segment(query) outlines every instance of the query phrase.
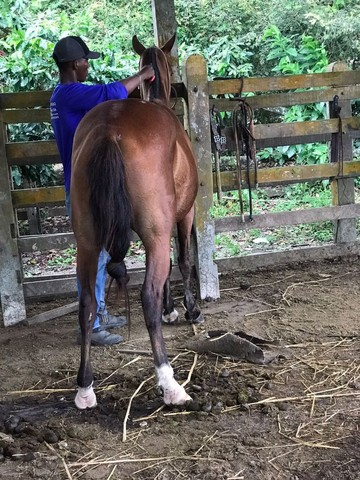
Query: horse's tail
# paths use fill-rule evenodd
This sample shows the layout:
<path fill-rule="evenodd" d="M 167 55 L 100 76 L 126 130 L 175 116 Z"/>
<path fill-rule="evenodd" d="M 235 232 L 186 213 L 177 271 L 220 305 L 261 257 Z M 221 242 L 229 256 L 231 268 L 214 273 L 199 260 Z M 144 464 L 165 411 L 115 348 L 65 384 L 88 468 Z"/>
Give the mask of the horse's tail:
<path fill-rule="evenodd" d="M 87 172 L 90 192 L 90 209 L 93 216 L 93 221 L 97 245 L 101 248 L 105 248 L 110 254 L 114 261 L 121 261 L 125 256 L 130 245 L 131 225 L 131 206 L 127 192 L 122 152 L 118 144 L 115 139 L 109 136 L 106 136 L 98 140 L 95 140 L 90 159 Z"/>

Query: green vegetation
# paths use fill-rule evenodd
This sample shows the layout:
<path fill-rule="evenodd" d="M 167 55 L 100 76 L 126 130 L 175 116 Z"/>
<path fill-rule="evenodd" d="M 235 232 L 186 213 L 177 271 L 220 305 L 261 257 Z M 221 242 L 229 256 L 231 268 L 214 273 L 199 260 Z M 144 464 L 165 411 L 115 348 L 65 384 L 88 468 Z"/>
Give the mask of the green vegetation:
<path fill-rule="evenodd" d="M 50 270 L 58 269 L 62 269 L 66 267 L 76 266 L 76 248 L 68 248 L 63 250 L 53 250 L 47 253 L 46 268 Z M 129 257 L 135 258 L 137 262 L 145 262 L 145 251 L 141 241 L 136 241 L 131 243 L 128 254 Z M 33 263 L 31 260 L 29 264 Z M 37 263 L 37 260 L 34 261 Z"/>
<path fill-rule="evenodd" d="M 320 71 L 329 62 L 343 60 L 357 61 L 360 49 L 360 5 L 353 0 L 343 1 L 305 0 L 301 2 L 294 0 L 271 0 L 267 2 L 260 0 L 175 0 L 179 49 L 181 57 L 195 51 L 200 52 L 208 58 L 210 76 L 268 75 L 272 73 L 297 73 L 309 71 Z M 61 36 L 68 34 L 79 34 L 91 43 L 92 47 L 102 52 L 101 62 L 93 62 L 90 81 L 109 81 L 133 74 L 137 66 L 137 59 L 131 49 L 131 38 L 136 33 L 144 43 L 153 43 L 151 0 L 102 0 L 95 2 L 88 0 L 75 4 L 65 0 L 48 1 L 44 0 L 6 0 L 0 4 L 0 48 L 7 55 L 0 58 L 0 91 L 13 91 L 53 88 L 57 79 L 56 69 L 51 57 L 54 44 Z"/>
<path fill-rule="evenodd" d="M 262 251 L 286 248 L 290 246 L 309 245 L 319 244 L 333 241 L 333 227 L 331 222 L 320 222 L 311 224 L 306 224 L 262 230 L 255 228 L 239 232 L 221 233 L 216 235 L 215 258 L 226 257 Z M 284 187 L 278 187 L 274 189 L 258 189 L 253 192 L 253 215 L 269 212 L 280 212 L 293 211 L 308 208 L 317 208 L 331 205 L 331 193 L 328 182 L 318 182 L 312 185 L 308 184 L 301 184 Z M 236 215 L 240 215 L 240 207 L 238 197 L 238 192 L 228 192 L 220 203 L 214 195 L 214 205 L 211 211 L 213 218 Z M 243 196 L 245 213 L 249 213 L 248 192 L 244 189 Z"/>
<path fill-rule="evenodd" d="M 305 224 L 289 227 L 280 227 L 261 231 L 258 229 L 251 229 L 240 232 L 216 234 L 215 258 L 224 258 L 234 256 L 239 254 L 244 255 L 259 252 L 287 249 L 290 247 L 311 246 L 332 242 L 333 238 L 333 226 L 330 221 L 310 224 Z"/>
<path fill-rule="evenodd" d="M 345 60 L 353 68 L 358 64 L 360 47 L 360 3 L 354 0 L 267 0 L 175 0 L 180 65 L 187 54 L 196 53 L 204 55 L 208 62 L 209 78 L 224 77 L 261 76 L 322 72 L 331 62 Z M 131 49 L 131 38 L 136 33 L 144 44 L 153 44 L 151 0 L 101 0 L 97 2 L 86 0 L 76 3 L 65 0 L 4 0 L 0 5 L 0 49 L 6 55 L 0 55 L 0 92 L 13 92 L 53 88 L 57 81 L 57 71 L 51 56 L 54 44 L 61 36 L 72 34 L 81 35 L 93 48 L 102 52 L 101 61 L 92 62 L 89 78 L 90 82 L 106 82 L 120 79 L 132 74 L 137 70 L 138 59 Z M 218 249 L 238 254 L 245 249 L 242 238 L 246 238 L 251 242 L 264 238 L 257 245 L 261 248 L 283 242 L 302 242 L 306 234 L 316 241 L 331 239 L 331 224 L 309 226 L 301 226 L 262 233 L 255 230 L 217 238 Z M 307 206 L 319 206 L 331 201 L 328 186 L 326 182 L 314 186 L 292 186 L 284 190 L 282 197 L 276 200 L 267 196 L 266 191 L 253 191 L 254 213 L 298 209 Z M 304 164 L 324 163 L 328 161 L 327 144 L 307 144 L 264 149 L 258 152 L 260 165 Z M 256 122 L 264 121 L 261 115 L 268 115 L 270 122 L 290 122 L 321 119 L 327 114 L 323 103 L 257 113 Z M 55 176 L 51 166 L 36 167 L 16 167 L 11 170 L 15 186 L 21 186 L 26 178 L 27 184 L 40 186 L 54 182 Z M 13 125 L 9 131 L 10 142 L 53 138 L 50 124 L 36 125 Z M 221 203 L 214 202 L 212 216 L 234 215 L 239 211 L 238 192 L 228 192 Z M 229 169 L 235 164 L 231 157 L 222 160 L 222 168 Z M 359 103 L 354 102 L 353 108 L 356 113 L 360 110 Z M 244 190 L 245 211 L 249 210 Z"/>
<path fill-rule="evenodd" d="M 74 248 L 70 248 L 57 252 L 56 253 L 53 257 L 48 260 L 47 265 L 50 267 L 65 267 L 73 265 L 76 263 L 76 249 Z"/>

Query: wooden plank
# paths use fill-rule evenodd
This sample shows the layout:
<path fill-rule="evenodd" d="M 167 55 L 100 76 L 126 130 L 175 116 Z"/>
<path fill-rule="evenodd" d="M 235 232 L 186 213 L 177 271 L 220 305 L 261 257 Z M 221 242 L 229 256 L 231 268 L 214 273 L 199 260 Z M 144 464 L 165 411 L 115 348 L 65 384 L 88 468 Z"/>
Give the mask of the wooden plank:
<path fill-rule="evenodd" d="M 49 107 L 50 99 L 52 93 L 52 89 L 51 91 L 34 91 L 28 92 L 6 93 L 0 93 L 0 109 L 28 108 L 39 107 Z"/>
<path fill-rule="evenodd" d="M 67 233 L 45 234 L 20 236 L 17 240 L 19 253 L 23 253 L 37 251 L 41 251 L 57 249 L 62 250 L 68 248 L 76 248 L 76 243 L 74 235 L 71 231 Z M 131 241 L 135 242 L 141 240 L 133 230 L 131 233 Z M 177 232 L 175 228 L 173 232 L 173 237 L 176 238 Z"/>
<path fill-rule="evenodd" d="M 345 257 L 356 257 L 360 255 L 360 242 L 355 242 L 348 244 L 337 244 L 325 245 L 314 247 L 301 247 L 274 252 L 270 252 L 230 258 L 218 259 L 215 261 L 220 275 L 235 271 L 239 272 L 244 271 L 254 271 L 260 268 L 269 268 L 276 266 L 302 262 L 316 262 L 324 260 Z M 56 298 L 73 295 L 77 296 L 77 284 L 75 275 L 60 278 L 34 279 L 26 279 L 24 286 L 25 298 L 31 300 L 46 298 Z M 136 288 L 143 283 L 144 275 L 144 270 L 139 269 L 133 270 L 129 269 L 130 287 Z M 182 280 L 178 267 L 173 267 L 171 280 L 176 282 Z"/>
<path fill-rule="evenodd" d="M 338 163 L 332 163 L 312 165 L 292 165 L 279 167 L 263 168 L 258 169 L 257 176 L 257 181 L 259 186 L 273 186 L 277 185 L 326 179 L 338 177 L 341 172 L 344 177 L 352 177 L 360 175 L 360 161 L 346 162 L 342 165 Z M 238 186 L 237 181 L 237 173 L 234 171 L 225 171 L 221 173 L 221 182 L 223 191 L 237 190 Z M 243 170 L 242 175 L 242 180 L 245 189 L 247 184 L 246 174 Z M 254 170 L 250 170 L 250 180 L 254 185 L 255 179 Z M 215 183 L 215 172 L 214 175 L 213 173 Z"/>
<path fill-rule="evenodd" d="M 289 136 L 268 138 L 264 139 L 256 139 L 256 146 L 258 151 L 264 148 L 271 147 L 295 145 L 301 144 L 330 142 L 333 134 L 329 133 L 320 133 L 318 134 Z M 235 151 L 235 141 L 232 127 L 227 127 L 223 130 L 226 137 L 226 146 L 229 151 Z M 360 130 L 348 128 L 346 135 L 352 139 L 360 138 Z M 353 123 L 349 121 L 350 126 Z"/>
<path fill-rule="evenodd" d="M 37 298 L 41 299 L 46 298 L 59 298 L 72 295 L 77 297 L 77 282 L 76 275 L 69 275 L 71 276 L 56 278 L 56 276 L 51 278 L 43 279 L 41 277 L 24 279 L 23 285 L 25 298 L 28 299 Z"/>
<path fill-rule="evenodd" d="M 279 136 L 283 138 L 301 136 L 312 135 L 331 134 L 339 132 L 339 123 L 338 119 L 325 119 L 323 120 L 299 122 L 283 123 L 277 123 L 257 125 L 254 126 L 254 135 L 255 139 L 270 139 Z M 356 130 L 360 136 L 360 117 L 347 117 L 342 119 L 343 133 L 350 131 L 354 132 Z"/>
<path fill-rule="evenodd" d="M 325 179 L 338 176 L 342 166 L 338 163 L 330 164 L 306 165 L 293 165 L 280 167 L 262 168 L 258 170 L 257 180 L 259 186 L 268 186 Z M 65 200 L 64 188 L 61 185 L 56 187 L 38 188 L 18 190 L 11 191 L 14 208 L 22 208 L 34 206 L 41 206 L 57 204 L 63 205 Z M 237 179 L 235 171 L 225 171 L 221 173 L 222 191 L 237 190 Z M 351 162 L 344 162 L 342 169 L 342 175 L 346 177 L 360 176 L 360 161 L 353 161 Z M 245 172 L 242 172 L 242 179 L 245 189 L 247 181 Z M 251 170 L 250 175 L 251 183 L 255 182 L 254 170 Z M 216 179 L 214 178 L 212 184 L 213 192 L 216 184 Z"/>
<path fill-rule="evenodd" d="M 260 124 L 254 126 L 254 133 L 257 149 L 287 145 L 293 145 L 331 141 L 331 136 L 338 133 L 339 129 L 339 123 L 338 119 L 323 120 L 303 122 Z M 342 124 L 343 134 L 352 139 L 360 137 L 360 117 L 348 117 L 341 120 Z M 226 138 L 226 146 L 228 151 L 235 151 L 235 141 L 233 127 L 226 127 L 223 131 Z"/>
<path fill-rule="evenodd" d="M 15 235 L 16 230 L 14 213 L 11 202 L 11 188 L 9 170 L 6 159 L 6 152 L 5 148 L 6 136 L 6 132 L 4 123 L 0 121 L 0 228 L 0 296 L 3 319 L 4 326 L 9 326 L 17 323 L 25 319 L 26 315 L 24 294 L 21 282 L 22 270 L 20 259 L 17 250 Z"/>
<path fill-rule="evenodd" d="M 42 141 L 33 141 L 27 142 L 7 143 L 6 146 L 6 154 L 8 159 L 10 160 L 26 158 L 35 157 L 51 156 L 55 156 L 59 155 L 55 140 L 46 140 Z"/>
<path fill-rule="evenodd" d="M 50 108 L 43 108 L 33 109 L 27 108 L 29 109 L 23 109 L 3 110 L 3 118 L 4 122 L 8 124 L 27 123 L 31 123 L 50 122 Z"/>
<path fill-rule="evenodd" d="M 214 225 L 210 215 L 210 208 L 213 202 L 213 184 L 211 154 L 210 122 L 209 113 L 209 97 L 206 64 L 204 58 L 199 55 L 190 55 L 183 68 L 184 82 L 188 91 L 188 121 L 190 138 L 194 154 L 197 161 L 199 181 L 199 187 L 195 207 L 194 231 L 196 248 L 196 257 L 195 261 L 198 275 L 201 299 L 214 299 L 219 298 L 219 286 L 217 268 L 213 260 L 215 241 Z"/>
<path fill-rule="evenodd" d="M 50 109 L 46 108 L 40 108 L 38 109 L 23 109 L 3 110 L 3 118 L 4 122 L 8 124 L 27 123 L 36 123 L 49 122 L 51 121 L 50 114 Z M 176 97 L 171 99 L 171 105 L 174 105 L 174 110 L 176 114 L 180 116 L 184 114 L 184 109 L 182 104 L 179 100 L 180 97 Z"/>
<path fill-rule="evenodd" d="M 331 134 L 316 134 L 312 135 L 304 135 L 284 137 L 278 137 L 263 139 L 256 139 L 256 145 L 257 151 L 266 148 L 274 148 L 280 146 L 286 146 L 303 144 L 316 143 L 320 143 L 329 142 L 331 139 Z M 230 141 L 229 145 L 231 151 L 235 146 L 235 141 Z"/>
<path fill-rule="evenodd" d="M 254 132 L 258 149 L 270 146 L 289 145 L 307 143 L 313 143 L 317 141 L 328 141 L 331 134 L 338 132 L 338 122 L 336 119 L 307 122 L 302 122 L 271 124 L 255 125 Z M 6 144 L 6 153 L 8 160 L 8 165 L 21 165 L 56 164 L 60 164 L 61 160 L 54 140 L 48 141 L 39 141 L 12 143 Z M 353 117 L 343 118 L 343 124 L 344 132 L 351 134 L 352 138 L 360 138 L 360 118 Z M 228 128 L 226 131 L 229 151 L 234 148 L 234 141 L 232 129 Z"/>
<path fill-rule="evenodd" d="M 68 233 L 46 234 L 36 235 L 30 235 L 19 237 L 17 240 L 19 252 L 21 253 L 37 251 L 43 251 L 55 249 L 63 249 L 75 247 L 76 243 L 74 235 L 71 231 Z"/>
<path fill-rule="evenodd" d="M 0 110 L 13 109 L 21 109 L 38 107 L 47 108 L 49 107 L 50 99 L 53 89 L 49 91 L 32 91 L 12 93 L 0 93 Z M 186 99 L 186 90 L 184 84 L 181 82 L 173 82 L 172 87 L 174 92 L 174 98 L 182 97 Z M 139 93 L 137 89 L 129 96 L 132 98 L 139 98 Z"/>
<path fill-rule="evenodd" d="M 347 72 L 331 72 L 312 74 L 280 76 L 272 77 L 262 77 L 244 78 L 244 83 L 243 92 L 270 91 L 303 88 L 326 87 L 342 87 L 360 84 L 360 71 L 349 71 Z M 34 91 L 30 92 L 6 93 L 0 93 L 0 109 L 8 109 L 40 107 L 48 107 L 52 91 Z M 240 93 L 241 79 L 228 79 L 226 80 L 217 80 L 209 82 L 209 95 L 215 95 L 234 93 Z M 172 84 L 178 96 L 186 97 L 183 83 L 180 82 Z"/>
<path fill-rule="evenodd" d="M 332 177 L 336 177 L 340 174 L 341 166 L 338 162 L 334 164 L 300 165 L 300 166 L 295 165 L 291 166 L 276 167 L 268 169 L 260 169 L 258 172 L 258 183 L 265 185 L 286 184 L 286 183 L 310 181 L 315 180 L 327 179 Z M 353 176 L 360 175 L 360 162 L 356 161 L 344 163 L 343 172 L 343 176 Z"/>
<path fill-rule="evenodd" d="M 56 206 L 52 207 L 48 207 L 46 211 L 46 215 L 50 217 L 62 216 L 66 216 L 67 214 L 66 207 L 64 206 Z"/>
<path fill-rule="evenodd" d="M 277 252 L 254 254 L 244 256 L 215 260 L 221 275 L 222 274 L 233 271 L 239 272 L 244 271 L 254 271 L 260 268 L 270 268 L 274 266 L 287 265 L 294 263 L 313 262 L 318 262 L 324 260 L 345 257 L 354 258 L 357 262 L 357 258 L 360 254 L 360 242 L 353 242 L 355 243 L 334 244 L 315 247 L 300 247 Z"/>
<path fill-rule="evenodd" d="M 321 134 L 290 136 L 283 137 L 277 136 L 272 138 L 260 139 L 256 139 L 256 145 L 257 151 L 267 147 L 272 147 L 294 145 L 310 143 L 327 142 L 331 141 L 331 135 L 333 134 L 327 133 L 328 134 L 321 133 Z M 231 152 L 235 152 L 236 146 L 234 135 L 234 131 L 232 127 L 226 127 L 221 131 L 226 138 L 226 147 L 227 151 Z"/>
<path fill-rule="evenodd" d="M 270 108 L 287 107 L 312 103 L 327 102 L 331 101 L 336 94 L 343 100 L 360 99 L 360 85 L 356 85 L 354 86 L 335 88 L 329 88 L 297 92 L 293 92 L 265 94 L 261 94 L 253 96 L 245 96 L 246 101 L 254 110 Z M 238 102 L 234 99 L 222 98 L 211 98 L 209 101 L 210 107 L 214 106 L 220 111 L 232 111 Z"/>
<path fill-rule="evenodd" d="M 24 321 L 25 325 L 30 326 L 36 324 L 43 323 L 47 321 L 52 320 L 73 312 L 77 311 L 79 306 L 79 302 L 77 301 L 69 304 L 39 314 L 29 318 Z"/>
<path fill-rule="evenodd" d="M 28 299 L 58 298 L 68 296 L 77 296 L 77 281 L 75 275 L 69 275 L 65 276 L 52 276 L 46 278 L 42 277 L 27 279 L 24 280 L 24 288 L 25 298 Z M 129 279 L 128 286 L 130 288 L 137 288 L 143 284 L 145 276 L 145 268 L 128 268 Z M 178 267 L 174 266 L 171 273 L 171 281 L 174 282 L 174 281 L 178 282 L 182 280 L 181 274 Z"/>
<path fill-rule="evenodd" d="M 305 88 L 326 87 L 339 87 L 351 85 L 360 85 L 360 71 L 348 71 L 344 72 L 331 72 L 307 74 L 278 76 L 272 77 L 244 77 L 241 79 L 236 79 L 216 80 L 209 82 L 209 95 L 238 94 L 242 91 L 243 93 L 248 92 L 264 92 L 280 90 L 292 90 Z"/>
<path fill-rule="evenodd" d="M 269 213 L 253 215 L 253 220 L 250 221 L 249 216 L 245 214 L 245 222 L 242 223 L 241 216 L 224 217 L 215 219 L 215 229 L 216 233 L 232 231 L 246 230 L 254 228 L 270 228 L 318 222 L 345 219 L 356 218 L 360 217 L 360 204 L 350 204 L 348 205 L 323 207 L 317 208 L 311 208 L 304 210 L 298 210 L 294 211 Z"/>
<path fill-rule="evenodd" d="M 53 187 L 46 187 L 29 189 L 15 190 L 11 191 L 11 195 L 14 208 L 20 208 L 34 206 L 44 206 L 56 203 L 60 204 L 64 204 L 65 200 L 65 196 L 64 187 L 60 186 L 55 186 Z"/>

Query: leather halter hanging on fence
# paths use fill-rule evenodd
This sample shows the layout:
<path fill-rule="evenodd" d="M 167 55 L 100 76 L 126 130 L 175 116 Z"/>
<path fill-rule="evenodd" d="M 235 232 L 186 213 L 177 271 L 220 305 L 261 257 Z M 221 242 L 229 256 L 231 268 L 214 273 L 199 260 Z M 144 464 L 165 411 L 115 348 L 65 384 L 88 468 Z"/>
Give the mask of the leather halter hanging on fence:
<path fill-rule="evenodd" d="M 212 142 L 216 150 L 220 152 L 224 151 L 226 146 L 226 137 L 223 132 L 224 126 L 220 113 L 214 106 L 210 109 L 210 120 L 212 136 Z"/>
<path fill-rule="evenodd" d="M 217 190 L 218 200 L 221 201 L 222 197 L 221 179 L 220 164 L 220 154 L 226 150 L 226 137 L 224 133 L 224 126 L 222 118 L 219 111 L 213 105 L 210 111 L 211 140 L 212 151 L 215 159 L 215 170 L 216 174 Z"/>
<path fill-rule="evenodd" d="M 339 95 L 334 95 L 332 103 L 330 113 L 330 118 L 335 118 L 339 119 L 338 132 L 332 135 L 331 146 L 333 153 L 331 157 L 333 162 L 337 161 L 339 164 L 338 178 L 343 176 L 344 159 L 343 144 L 343 129 L 342 120 L 340 112 L 341 112 L 341 108 L 339 104 Z"/>
<path fill-rule="evenodd" d="M 249 219 L 253 220 L 252 189 L 250 171 L 250 163 L 253 162 L 254 168 L 254 186 L 257 187 L 257 174 L 256 151 L 255 141 L 253 133 L 254 126 L 253 119 L 253 112 L 251 107 L 242 96 L 243 82 L 243 78 L 240 91 L 240 97 L 235 99 L 238 103 L 235 107 L 232 113 L 232 123 L 235 140 L 237 166 L 238 186 L 240 207 L 241 217 L 243 222 L 245 221 L 243 200 L 242 195 L 242 175 L 241 156 L 246 156 L 246 176 L 249 194 Z"/>

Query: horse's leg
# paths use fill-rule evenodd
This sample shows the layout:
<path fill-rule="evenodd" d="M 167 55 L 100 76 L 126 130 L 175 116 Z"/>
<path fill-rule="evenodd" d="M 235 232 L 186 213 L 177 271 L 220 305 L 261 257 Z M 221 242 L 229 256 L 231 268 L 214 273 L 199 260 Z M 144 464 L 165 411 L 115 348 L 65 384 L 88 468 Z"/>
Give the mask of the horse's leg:
<path fill-rule="evenodd" d="M 97 308 L 95 293 L 95 285 L 99 252 L 98 249 L 86 250 L 78 243 L 77 262 L 77 274 L 81 289 L 79 301 L 79 321 L 81 332 L 81 360 L 77 378 L 78 389 L 75 401 L 76 406 L 80 409 L 92 408 L 96 406 L 96 397 L 92 387 L 93 381 L 93 375 L 90 357 L 91 341 L 91 335 Z"/>
<path fill-rule="evenodd" d="M 170 266 L 169 273 L 165 282 L 164 289 L 163 308 L 162 321 L 167 324 L 171 324 L 175 323 L 178 318 L 178 312 L 175 308 L 175 304 L 171 293 L 170 284 L 170 279 L 172 267 L 172 262 L 170 259 Z"/>
<path fill-rule="evenodd" d="M 191 290 L 191 273 L 190 250 L 191 231 L 193 222 L 194 212 L 194 207 L 193 207 L 184 218 L 177 225 L 178 234 L 179 252 L 178 264 L 183 278 L 184 290 L 184 305 L 186 310 L 185 317 L 188 320 L 192 323 L 197 324 L 203 323 L 204 319 L 200 309 L 197 304 Z"/>
<path fill-rule="evenodd" d="M 164 285 L 168 276 L 170 256 L 169 253 L 169 239 L 164 239 L 164 241 L 157 240 L 148 241 L 148 246 L 144 242 L 146 250 L 146 274 L 141 294 L 144 317 L 149 334 L 153 352 L 155 368 L 159 386 L 163 392 L 165 404 L 180 405 L 191 399 L 183 387 L 178 384 L 173 375 L 173 370 L 169 363 L 162 332 L 161 320 L 162 314 L 163 292 Z"/>

